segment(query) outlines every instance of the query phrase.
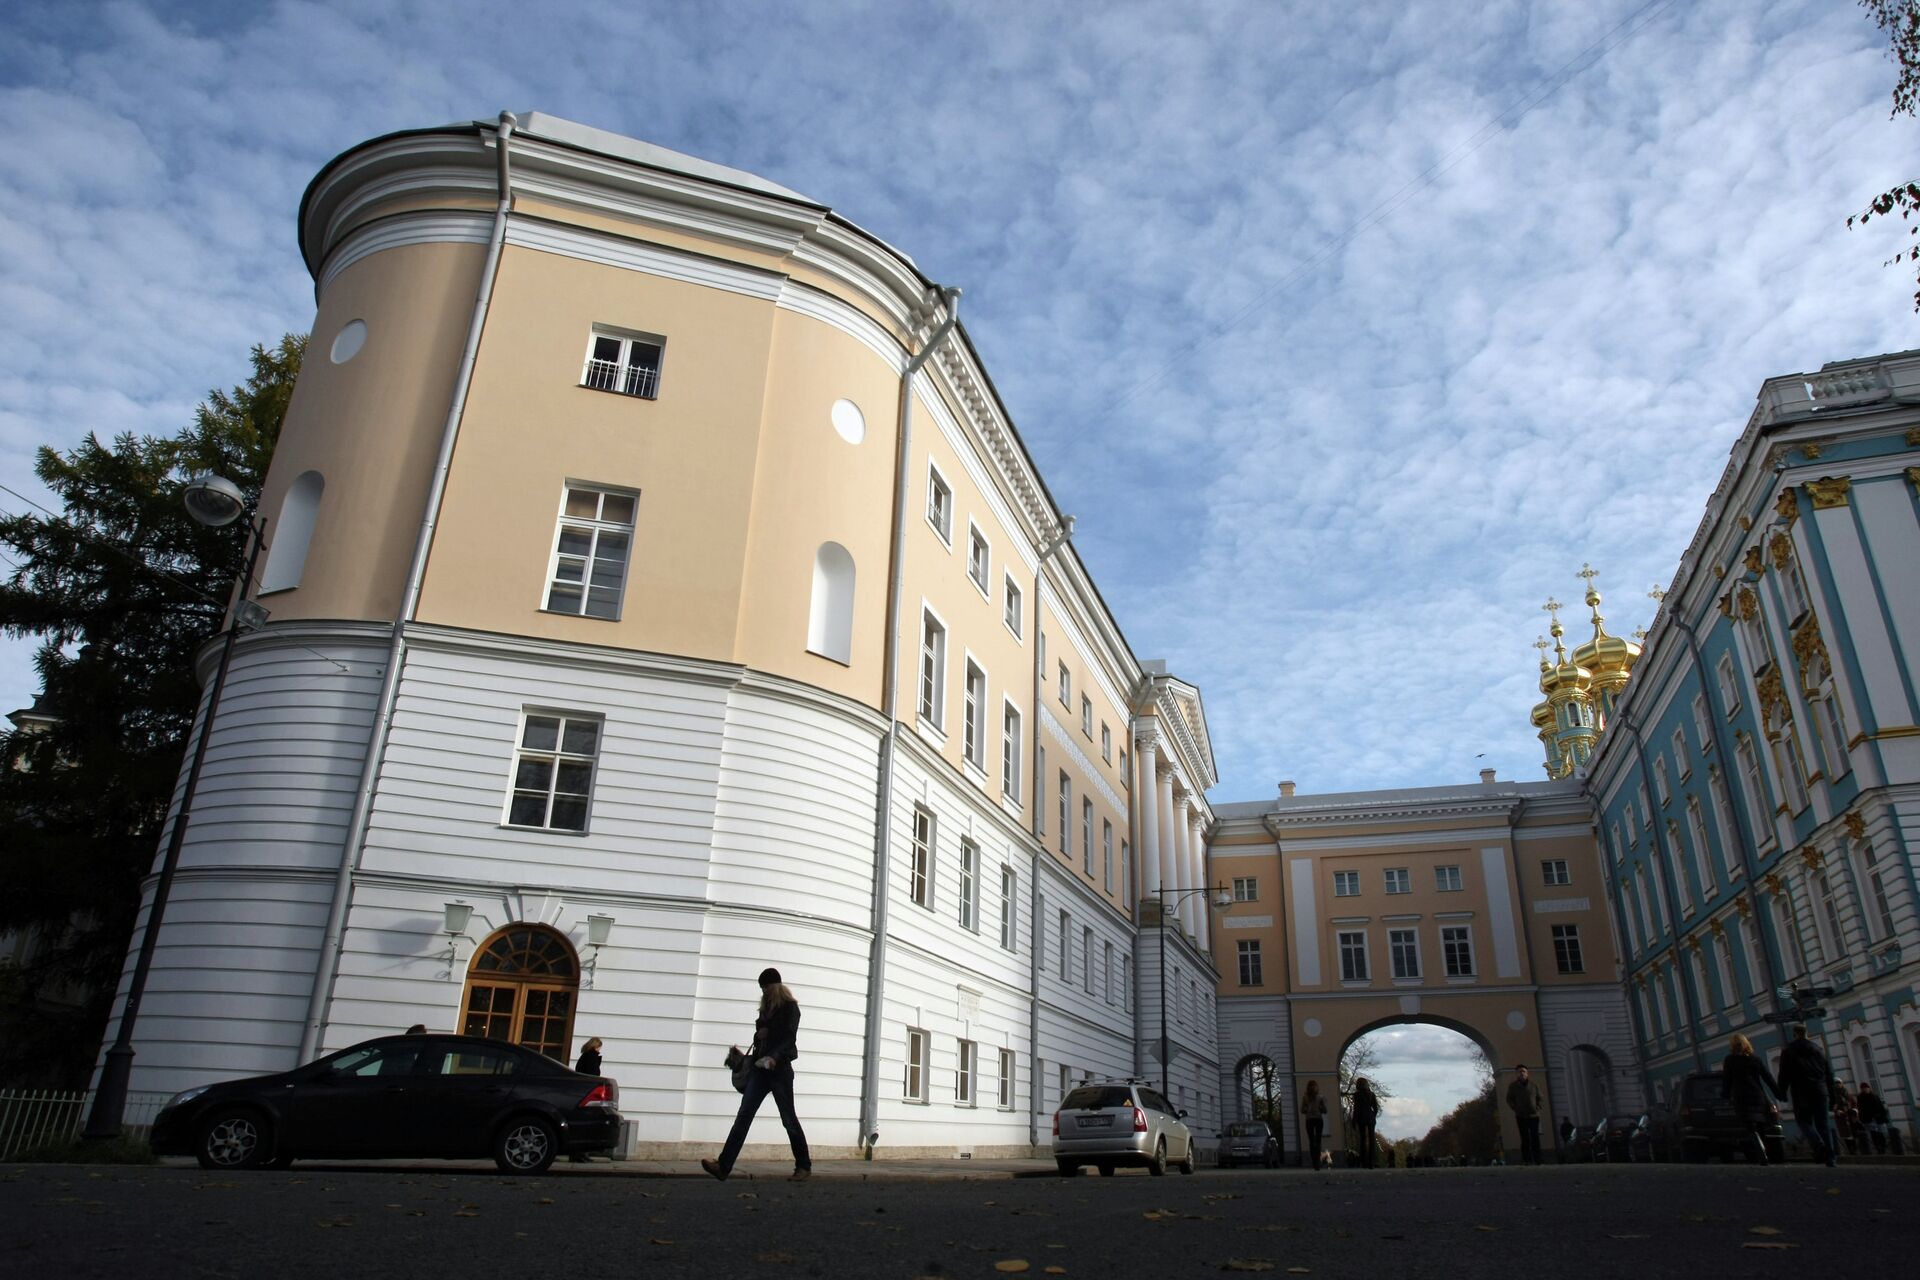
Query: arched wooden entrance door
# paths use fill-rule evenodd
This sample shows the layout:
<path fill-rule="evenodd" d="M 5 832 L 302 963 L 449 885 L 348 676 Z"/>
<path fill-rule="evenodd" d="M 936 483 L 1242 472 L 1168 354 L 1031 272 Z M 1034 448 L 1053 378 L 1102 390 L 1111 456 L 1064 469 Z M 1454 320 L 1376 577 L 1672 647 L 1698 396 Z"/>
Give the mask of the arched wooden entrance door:
<path fill-rule="evenodd" d="M 519 924 L 497 931 L 477 949 L 468 970 L 461 1025 L 464 1034 L 502 1040 L 529 1048 L 564 1062 L 571 1061 L 570 1046 L 580 971 L 572 948 L 560 934 L 543 926 Z"/>

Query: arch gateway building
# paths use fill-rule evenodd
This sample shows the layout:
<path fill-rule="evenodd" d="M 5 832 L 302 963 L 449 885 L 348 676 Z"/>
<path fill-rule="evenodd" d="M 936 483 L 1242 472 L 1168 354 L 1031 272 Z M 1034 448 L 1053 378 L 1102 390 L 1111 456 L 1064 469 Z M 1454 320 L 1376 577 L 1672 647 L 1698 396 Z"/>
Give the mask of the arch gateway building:
<path fill-rule="evenodd" d="M 1049 1141 L 1049 1116 L 1070 1082 L 1090 1074 L 1160 1078 L 1203 1135 L 1250 1108 L 1250 1064 L 1288 1096 L 1367 1028 L 1423 1019 L 1461 1028 L 1505 1068 L 1534 1064 L 1556 1112 L 1639 1105 L 1646 1080 L 1674 1062 L 1673 1023 L 1652 1022 L 1642 983 L 1683 972 L 1690 947 L 1626 922 L 1633 866 L 1669 866 L 1662 840 L 1595 842 L 1633 787 L 1601 725 L 1575 777 L 1211 806 L 1216 770 L 1200 690 L 1134 652 L 1074 551 L 1070 532 L 958 320 L 959 295 L 824 205 L 751 175 L 537 113 L 379 137 L 341 154 L 308 187 L 298 227 L 318 298 L 308 355 L 262 495 L 265 550 L 219 705 L 133 1042 L 135 1091 L 270 1071 L 412 1024 L 509 1038 L 567 1058 L 598 1035 L 640 1152 L 683 1153 L 718 1145 L 735 1109 L 724 1049 L 750 1035 L 759 969 L 777 964 L 803 1002 L 801 1115 L 822 1154 L 1023 1154 Z M 1874 648 L 1829 664 L 1859 765 L 1844 797 L 1827 780 L 1810 818 L 1784 814 L 1763 857 L 1804 862 L 1799 843 L 1866 825 L 1888 906 L 1844 907 L 1872 1003 L 1873 1068 L 1909 1073 L 1915 938 L 1910 787 L 1913 683 L 1856 684 L 1903 666 L 1913 604 L 1883 590 Z M 1803 560 L 1855 591 L 1866 565 L 1914 561 L 1913 481 L 1876 453 L 1870 522 L 1797 521 Z M 1675 925 L 1707 920 L 1769 875 L 1757 862 Z M 1641 660 L 1666 674 L 1679 647 L 1663 638 L 1698 544 Z M 1650 736 L 1686 702 L 1663 690 L 1636 720 Z M 1837 658 L 1852 599 L 1817 614 Z M 1736 512 L 1759 520 L 1771 499 L 1757 483 Z"/>

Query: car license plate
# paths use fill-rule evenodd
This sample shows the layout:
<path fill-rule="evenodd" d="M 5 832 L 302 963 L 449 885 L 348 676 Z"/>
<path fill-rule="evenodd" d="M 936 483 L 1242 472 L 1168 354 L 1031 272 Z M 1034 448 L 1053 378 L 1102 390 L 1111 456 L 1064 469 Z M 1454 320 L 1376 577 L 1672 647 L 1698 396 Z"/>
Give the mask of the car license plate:
<path fill-rule="evenodd" d="M 1233 1148 L 1233 1155 L 1248 1155 L 1252 1153 L 1251 1147 L 1240 1146 Z"/>
<path fill-rule="evenodd" d="M 1110 1128 L 1112 1123 L 1112 1117 L 1104 1115 L 1077 1117 L 1076 1121 L 1078 1128 Z"/>

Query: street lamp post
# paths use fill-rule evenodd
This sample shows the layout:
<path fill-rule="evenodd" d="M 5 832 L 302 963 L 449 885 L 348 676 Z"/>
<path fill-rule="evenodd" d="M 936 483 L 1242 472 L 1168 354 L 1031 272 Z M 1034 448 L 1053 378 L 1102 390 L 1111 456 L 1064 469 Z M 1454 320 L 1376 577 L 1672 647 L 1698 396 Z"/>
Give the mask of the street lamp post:
<path fill-rule="evenodd" d="M 172 826 L 114 1042 L 105 1055 L 98 1087 L 82 1136 L 89 1140 L 111 1139 L 120 1136 L 133 1057 L 132 1036 L 189 819 L 194 796 L 237 636 L 244 626 L 251 630 L 264 616 L 264 611 L 253 605 L 251 619 L 243 624 L 243 609 L 261 544 L 265 523 L 248 518 L 249 548 L 240 582 L 233 626 L 226 630 L 205 713 L 196 738 L 178 812 Z M 230 481 L 218 476 L 195 476 L 187 481 L 183 502 L 193 519 L 208 527 L 223 527 L 252 513 L 239 488 Z"/>
<path fill-rule="evenodd" d="M 1159 967 L 1159 988 L 1161 1091 L 1163 1097 L 1170 1095 L 1169 1074 L 1169 1038 L 1167 1004 L 1166 917 L 1169 902 L 1176 903 L 1188 896 L 1210 893 L 1214 895 L 1213 904 L 1216 908 L 1224 910 L 1232 904 L 1232 891 L 1222 884 L 1217 886 L 1182 889 L 1157 888 L 1153 891 L 1158 901 Z"/>

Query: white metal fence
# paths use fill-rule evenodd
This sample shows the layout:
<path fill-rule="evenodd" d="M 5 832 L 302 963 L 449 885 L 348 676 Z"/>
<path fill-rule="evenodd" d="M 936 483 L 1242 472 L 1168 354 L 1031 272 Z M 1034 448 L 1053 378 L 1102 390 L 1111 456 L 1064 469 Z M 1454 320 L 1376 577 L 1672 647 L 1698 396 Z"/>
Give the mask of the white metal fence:
<path fill-rule="evenodd" d="M 88 1091 L 14 1090 L 0 1092 L 0 1160 L 6 1160 L 42 1147 L 76 1140 L 85 1124 L 93 1095 Z M 163 1093 L 131 1092 L 127 1098 L 122 1127 L 124 1137 L 145 1137 L 154 1119 L 171 1095 Z"/>

